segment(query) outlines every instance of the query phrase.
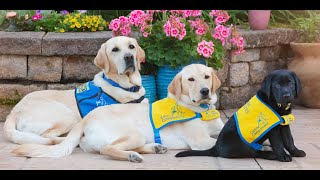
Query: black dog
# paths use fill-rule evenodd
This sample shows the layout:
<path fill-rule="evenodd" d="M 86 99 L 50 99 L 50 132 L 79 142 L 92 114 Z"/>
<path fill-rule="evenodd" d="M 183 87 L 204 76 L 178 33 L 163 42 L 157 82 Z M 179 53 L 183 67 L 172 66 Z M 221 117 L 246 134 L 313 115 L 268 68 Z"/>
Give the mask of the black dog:
<path fill-rule="evenodd" d="M 210 149 L 202 151 L 196 150 L 180 152 L 175 157 L 196 156 L 208 156 L 230 158 L 260 158 L 272 160 L 277 160 L 287 162 L 292 161 L 292 157 L 303 157 L 307 154 L 302 150 L 300 150 L 294 145 L 294 141 L 290 131 L 289 125 L 277 125 L 264 135 L 256 143 L 261 144 L 267 139 L 269 139 L 273 151 L 265 151 L 257 150 L 251 147 L 242 140 L 238 134 L 236 122 L 233 115 L 227 122 L 218 137 L 216 144 Z M 275 70 L 264 78 L 261 89 L 256 94 L 268 105 L 281 116 L 291 114 L 291 109 L 290 104 L 292 103 L 295 97 L 297 97 L 301 90 L 301 84 L 299 79 L 296 74 L 287 70 Z M 291 154 L 289 156 L 284 149 L 285 149 Z"/>

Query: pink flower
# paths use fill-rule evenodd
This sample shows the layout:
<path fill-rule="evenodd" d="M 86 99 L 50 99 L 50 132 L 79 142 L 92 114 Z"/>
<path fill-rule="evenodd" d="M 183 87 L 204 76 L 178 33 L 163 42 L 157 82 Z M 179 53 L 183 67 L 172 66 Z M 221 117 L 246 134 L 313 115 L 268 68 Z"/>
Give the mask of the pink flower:
<path fill-rule="evenodd" d="M 186 18 L 192 15 L 192 11 L 190 10 L 185 10 L 183 13 L 183 17 Z"/>
<path fill-rule="evenodd" d="M 218 25 L 215 27 L 215 31 L 221 32 L 225 27 L 222 25 Z"/>
<path fill-rule="evenodd" d="M 244 42 L 243 37 L 239 37 L 238 44 L 238 46 L 243 46 L 244 44 Z"/>
<path fill-rule="evenodd" d="M 201 55 L 205 57 L 206 58 L 210 58 L 212 55 L 214 51 L 214 44 L 210 41 L 208 42 L 204 40 L 202 42 L 198 43 L 197 52 L 198 50 L 199 55 Z"/>
<path fill-rule="evenodd" d="M 210 55 L 210 50 L 206 47 L 204 47 L 202 51 L 202 55 L 207 58 L 208 58 L 212 55 Z"/>
<path fill-rule="evenodd" d="M 220 39 L 221 36 L 219 32 L 215 32 L 213 35 L 213 38 L 218 39 Z"/>
<path fill-rule="evenodd" d="M 154 10 L 147 10 L 147 12 L 146 10 L 147 14 L 152 14 L 156 11 Z"/>
<path fill-rule="evenodd" d="M 169 19 L 168 19 L 163 27 L 163 28 L 165 32 L 167 37 L 171 37 L 170 36 L 177 38 L 178 40 L 182 40 L 186 34 L 185 25 L 186 24 L 181 23 L 179 18 L 172 15 L 171 15 Z"/>
<path fill-rule="evenodd" d="M 225 39 L 221 37 L 220 40 L 221 41 L 223 46 L 225 45 Z"/>
<path fill-rule="evenodd" d="M 119 18 L 120 22 L 127 23 L 129 23 L 129 18 L 128 18 L 124 16 L 120 16 Z"/>
<path fill-rule="evenodd" d="M 188 21 L 192 29 L 194 29 L 197 25 L 197 21 L 189 20 Z"/>
<path fill-rule="evenodd" d="M 208 14 L 213 18 L 215 16 L 219 13 L 219 10 L 213 10 Z"/>
<path fill-rule="evenodd" d="M 170 36 L 171 29 L 171 25 L 169 21 L 167 21 L 163 27 L 166 34 L 166 36 Z"/>
<path fill-rule="evenodd" d="M 227 28 L 223 28 L 223 30 L 221 32 L 221 36 L 225 38 L 228 38 L 230 35 L 229 30 Z"/>
<path fill-rule="evenodd" d="M 224 18 L 221 16 L 217 16 L 215 20 L 215 22 L 218 26 L 219 25 L 224 22 Z"/>
<path fill-rule="evenodd" d="M 220 15 L 224 18 L 224 22 L 227 22 L 229 20 L 230 16 L 229 16 L 227 11 L 221 11 Z"/>
<path fill-rule="evenodd" d="M 32 16 L 32 20 L 35 21 L 35 20 L 39 20 L 43 17 L 39 14 L 37 15 Z"/>
<path fill-rule="evenodd" d="M 123 36 L 124 35 L 128 35 L 130 32 L 125 28 L 120 28 L 120 30 Z"/>
<path fill-rule="evenodd" d="M 205 34 L 207 32 L 202 28 L 200 28 L 196 30 L 196 34 L 201 35 Z"/>
<path fill-rule="evenodd" d="M 180 36 L 184 37 L 186 34 L 186 30 L 184 29 L 182 29 Z"/>
<path fill-rule="evenodd" d="M 194 17 L 201 16 L 202 12 L 201 10 L 193 10 L 192 15 Z"/>
<path fill-rule="evenodd" d="M 179 30 L 176 28 L 172 28 L 171 31 L 171 36 L 176 37 L 178 36 Z"/>
<path fill-rule="evenodd" d="M 175 14 L 173 13 L 179 14 L 183 14 L 185 12 L 182 10 L 171 10 L 170 13 L 172 13 Z"/>
<path fill-rule="evenodd" d="M 146 32 L 144 32 L 143 35 L 144 37 L 148 37 L 149 34 Z"/>
<path fill-rule="evenodd" d="M 115 19 L 111 21 L 109 25 L 109 29 L 114 30 L 112 31 L 117 31 L 119 29 L 121 21 L 119 19 Z"/>
<path fill-rule="evenodd" d="M 246 51 L 242 48 L 241 48 L 235 51 L 232 52 L 237 55 L 244 53 L 242 52 L 244 52 Z"/>
<path fill-rule="evenodd" d="M 204 43 L 201 43 L 201 41 L 198 45 L 198 52 L 201 53 L 203 48 L 204 48 Z"/>
<path fill-rule="evenodd" d="M 213 42 L 209 41 L 210 42 L 205 42 L 205 45 L 211 47 L 215 46 L 214 45 Z"/>
<path fill-rule="evenodd" d="M 135 25 L 137 28 L 143 21 L 143 19 L 146 14 L 145 15 L 144 11 L 140 10 L 135 10 L 131 12 L 129 17 L 130 23 Z"/>

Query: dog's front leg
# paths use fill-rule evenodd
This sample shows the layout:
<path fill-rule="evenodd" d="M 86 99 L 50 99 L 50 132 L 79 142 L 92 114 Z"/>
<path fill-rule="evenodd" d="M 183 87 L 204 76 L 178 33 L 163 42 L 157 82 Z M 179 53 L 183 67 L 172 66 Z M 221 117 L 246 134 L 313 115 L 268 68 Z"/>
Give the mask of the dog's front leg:
<path fill-rule="evenodd" d="M 275 127 L 271 130 L 269 131 L 268 135 L 272 148 L 273 151 L 276 155 L 278 160 L 282 162 L 290 162 L 292 161 L 292 157 L 286 153 L 284 149 L 284 145 L 281 137 L 280 128 L 278 125 L 277 127 Z"/>
<path fill-rule="evenodd" d="M 306 154 L 303 150 L 299 150 L 294 144 L 294 142 L 290 129 L 289 125 L 285 125 L 280 127 L 280 131 L 282 138 L 283 143 L 286 150 L 294 157 L 305 157 L 306 155 Z"/>
<path fill-rule="evenodd" d="M 216 141 L 216 139 L 210 137 L 210 134 L 207 129 L 205 125 L 199 122 L 200 120 L 192 120 L 194 121 L 189 121 L 184 123 L 179 131 L 182 132 L 181 134 L 186 143 L 187 143 L 192 150 L 205 150 L 210 148 L 215 145 Z"/>

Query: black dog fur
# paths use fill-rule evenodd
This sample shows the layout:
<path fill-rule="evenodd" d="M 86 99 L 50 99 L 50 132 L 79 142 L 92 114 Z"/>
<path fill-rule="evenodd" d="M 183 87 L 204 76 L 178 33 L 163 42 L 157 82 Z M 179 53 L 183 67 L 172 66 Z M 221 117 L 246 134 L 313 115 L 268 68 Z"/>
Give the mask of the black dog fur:
<path fill-rule="evenodd" d="M 239 137 L 234 116 L 232 116 L 226 123 L 219 135 L 216 143 L 212 148 L 203 151 L 195 150 L 180 152 L 174 156 L 176 157 L 197 156 L 208 156 L 230 158 L 261 158 L 271 160 L 278 160 L 284 162 L 288 162 L 292 161 L 292 157 L 303 157 L 307 155 L 303 150 L 299 150 L 294 144 L 289 125 L 278 125 L 272 129 L 257 142 L 261 145 L 267 138 L 271 142 L 272 151 L 259 151 L 252 148 L 243 142 Z M 294 99 L 298 96 L 301 90 L 301 84 L 299 79 L 294 72 L 282 69 L 274 71 L 266 76 L 263 81 L 261 89 L 257 93 L 262 100 L 269 105 L 281 116 L 286 115 L 291 113 L 291 108 L 284 110 L 288 103 L 292 103 Z M 286 153 L 284 149 L 288 151 L 290 155 Z M 281 107 L 277 106 L 280 102 Z"/>

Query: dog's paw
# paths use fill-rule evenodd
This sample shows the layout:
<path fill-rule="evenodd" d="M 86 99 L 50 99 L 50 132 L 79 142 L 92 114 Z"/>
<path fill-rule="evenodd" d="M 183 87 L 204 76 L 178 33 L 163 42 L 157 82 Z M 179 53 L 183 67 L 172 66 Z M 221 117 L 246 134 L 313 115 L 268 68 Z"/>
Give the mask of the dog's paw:
<path fill-rule="evenodd" d="M 279 161 L 284 162 L 291 162 L 292 160 L 292 156 L 287 154 L 282 154 L 284 155 L 279 155 L 278 158 Z"/>
<path fill-rule="evenodd" d="M 140 97 L 145 95 L 145 91 L 146 92 L 144 87 L 141 87 L 138 92 L 138 93 Z"/>
<path fill-rule="evenodd" d="M 293 155 L 291 156 L 294 157 L 305 157 L 306 155 L 306 154 L 303 150 L 299 150 L 297 149 L 289 154 Z"/>
<path fill-rule="evenodd" d="M 156 145 L 154 147 L 154 152 L 157 154 L 163 154 L 167 152 L 168 150 L 169 149 L 165 146 L 160 144 Z"/>
<path fill-rule="evenodd" d="M 144 98 L 141 102 L 141 103 L 145 103 L 148 104 L 149 102 L 150 101 L 146 98 Z"/>
<path fill-rule="evenodd" d="M 139 163 L 143 161 L 143 158 L 139 153 L 135 152 L 133 153 L 128 156 L 128 160 L 131 162 Z"/>

